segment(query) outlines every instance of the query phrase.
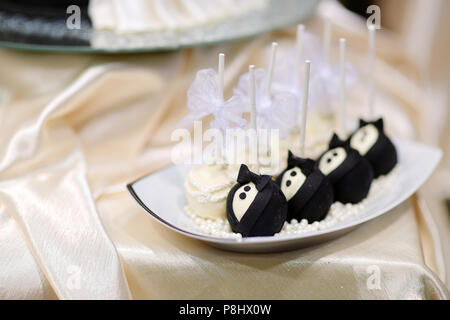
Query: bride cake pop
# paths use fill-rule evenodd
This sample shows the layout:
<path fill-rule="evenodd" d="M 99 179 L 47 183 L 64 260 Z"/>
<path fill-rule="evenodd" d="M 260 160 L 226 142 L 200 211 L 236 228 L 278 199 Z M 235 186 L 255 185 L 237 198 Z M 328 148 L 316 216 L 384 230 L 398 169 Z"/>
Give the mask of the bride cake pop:
<path fill-rule="evenodd" d="M 333 101 L 339 97 L 339 70 L 340 66 L 332 64 L 328 57 L 331 45 L 329 38 L 325 39 L 322 45 L 317 37 L 306 31 L 304 25 L 298 25 L 297 30 L 297 40 L 294 48 L 281 55 L 277 63 L 277 67 L 274 72 L 273 86 L 273 90 L 282 92 L 286 91 L 296 96 L 299 102 L 303 94 L 303 85 L 301 78 L 303 62 L 308 59 L 315 67 L 311 70 L 310 91 L 311 110 L 320 114 L 325 118 L 325 116 L 332 116 L 334 112 Z M 352 65 L 346 62 L 345 66 L 347 74 L 346 82 L 349 88 L 353 87 L 357 80 L 357 75 L 356 68 Z"/>
<path fill-rule="evenodd" d="M 242 164 L 237 179 L 237 183 L 231 190 L 228 195 L 227 202 L 227 217 L 233 232 L 242 234 L 243 237 L 262 236 L 271 236 L 279 232 L 282 228 L 287 216 L 288 211 L 288 207 L 286 199 L 279 187 L 269 175 L 259 175 L 250 171 L 246 165 Z"/>
<path fill-rule="evenodd" d="M 310 223 L 324 219 L 328 212 L 334 200 L 334 194 L 332 186 L 328 178 L 318 169 L 315 160 L 296 157 L 289 151 L 287 168 L 280 174 L 276 181 L 280 187 L 288 202 L 288 212 L 287 221 L 294 219 L 300 221 L 305 218 Z"/>
<path fill-rule="evenodd" d="M 237 98 L 233 97 L 227 100 L 223 99 L 223 86 L 224 54 L 219 54 L 219 73 L 212 69 L 200 70 L 197 74 L 195 79 L 188 92 L 188 106 L 192 113 L 184 121 L 190 123 L 212 114 L 214 117 L 210 127 L 222 130 L 235 127 L 242 127 L 246 122 L 242 117 L 242 108 Z M 188 211 L 196 215 L 207 218 L 224 218 L 226 213 L 226 198 L 229 191 L 234 183 L 235 177 L 230 168 L 226 164 L 221 164 L 217 161 L 212 164 L 203 164 L 192 169 L 189 173 L 185 183 Z M 220 144 L 218 150 L 223 151 Z M 219 157 L 223 157 L 223 152 L 220 153 Z"/>
<path fill-rule="evenodd" d="M 255 99 L 257 114 L 258 129 L 279 129 L 281 138 L 286 138 L 291 130 L 296 126 L 297 113 L 297 98 L 291 93 L 287 91 L 283 91 L 273 90 L 272 85 L 272 80 L 275 69 L 275 62 L 277 43 L 272 43 L 271 59 L 268 70 L 260 68 L 255 70 Z M 250 112 L 249 105 L 250 107 L 250 71 L 240 77 L 238 84 L 234 89 L 234 93 L 241 101 L 242 106 L 244 106 L 246 112 Z"/>
<path fill-rule="evenodd" d="M 275 68 L 276 52 L 278 46 L 277 43 L 272 43 L 271 49 L 271 57 L 268 70 L 258 69 L 254 69 L 255 85 L 255 103 L 257 114 L 258 131 L 276 129 L 279 133 L 279 139 L 267 138 L 267 149 L 273 152 L 276 147 L 280 160 L 269 164 L 265 163 L 261 163 L 260 172 L 265 174 L 272 175 L 278 174 L 285 165 L 286 161 L 287 147 L 284 142 L 292 130 L 296 126 L 297 112 L 297 99 L 291 92 L 273 90 L 272 85 L 272 80 Z M 246 112 L 250 112 L 250 72 L 240 76 L 238 83 L 233 92 L 241 101 L 242 106 L 244 106 Z M 267 160 L 267 155 L 262 152 L 258 156 L 263 160 Z"/>
<path fill-rule="evenodd" d="M 351 148 L 345 141 L 340 140 L 335 133 L 330 142 L 328 150 L 322 154 L 318 160 L 319 169 L 328 177 L 333 185 L 335 200 L 344 203 L 357 203 L 364 199 L 368 194 L 372 182 L 374 177 L 373 169 L 367 159 L 361 156 L 357 150 Z"/>

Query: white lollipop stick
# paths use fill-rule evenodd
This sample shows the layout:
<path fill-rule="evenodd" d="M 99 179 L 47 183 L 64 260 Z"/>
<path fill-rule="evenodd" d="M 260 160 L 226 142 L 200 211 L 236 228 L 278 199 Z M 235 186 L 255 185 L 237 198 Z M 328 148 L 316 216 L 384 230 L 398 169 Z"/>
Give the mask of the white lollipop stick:
<path fill-rule="evenodd" d="M 345 138 L 346 134 L 346 39 L 342 38 L 340 40 L 340 108 L 339 123 L 339 127 L 341 138 Z"/>
<path fill-rule="evenodd" d="M 223 102 L 224 100 L 224 72 L 225 54 L 220 52 L 219 56 L 218 69 L 218 99 Z M 225 146 L 221 142 L 218 146 L 217 151 L 217 161 L 221 161 L 223 158 Z"/>
<path fill-rule="evenodd" d="M 323 39 L 322 38 L 323 44 L 324 55 L 325 61 L 326 63 L 330 63 L 330 58 L 331 40 L 332 26 L 331 21 L 329 17 L 325 17 L 324 20 Z"/>
<path fill-rule="evenodd" d="M 278 47 L 278 43 L 274 42 L 273 41 L 271 48 L 271 55 L 269 65 L 267 82 L 266 83 L 266 93 L 269 97 L 271 93 L 271 88 L 273 73 L 275 63 L 277 47 Z"/>
<path fill-rule="evenodd" d="M 302 105 L 301 119 L 300 144 L 300 156 L 303 157 L 305 156 L 305 151 L 304 153 L 305 145 L 306 125 L 307 117 L 307 113 L 309 94 L 309 85 L 310 73 L 310 69 L 311 61 L 307 60 L 304 65 L 304 91 Z"/>
<path fill-rule="evenodd" d="M 376 90 L 375 85 L 374 74 L 376 54 L 375 50 L 376 46 L 376 30 L 374 25 L 369 25 L 369 59 L 368 82 L 368 90 L 369 92 L 368 97 L 369 115 L 370 119 L 374 119 L 375 99 Z"/>
<path fill-rule="evenodd" d="M 256 165 L 258 172 L 259 170 L 259 153 L 257 126 L 257 121 L 256 98 L 256 93 L 255 86 L 256 88 L 255 77 L 255 66 L 250 64 L 249 69 L 249 74 L 250 86 L 249 90 L 250 96 L 250 120 L 251 129 L 253 129 L 255 134 L 255 145 L 253 150 L 255 150 L 256 154 Z"/>
<path fill-rule="evenodd" d="M 224 101 L 224 68 L 225 58 L 225 54 L 221 53 L 219 54 L 218 73 L 218 98 L 222 101 Z"/>
<path fill-rule="evenodd" d="M 256 113 L 256 102 L 255 81 L 255 66 L 250 64 L 249 69 L 250 88 L 249 92 L 250 100 L 251 123 L 251 128 L 255 130 L 256 130 L 257 126 Z"/>
<path fill-rule="evenodd" d="M 297 26 L 297 33 L 295 51 L 295 71 L 294 69 L 295 75 L 295 80 L 297 85 L 301 84 L 300 83 L 301 75 L 301 65 L 300 61 L 302 60 L 303 54 L 303 46 L 305 27 L 303 24 L 301 24 Z"/>

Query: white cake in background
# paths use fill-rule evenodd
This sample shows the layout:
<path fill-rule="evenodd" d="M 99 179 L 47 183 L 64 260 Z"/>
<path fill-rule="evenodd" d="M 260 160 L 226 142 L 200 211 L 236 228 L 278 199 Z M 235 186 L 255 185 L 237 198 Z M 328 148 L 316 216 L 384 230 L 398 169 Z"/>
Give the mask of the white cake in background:
<path fill-rule="evenodd" d="M 109 30 L 119 33 L 131 33 L 148 32 L 162 30 L 174 30 L 198 26 L 223 20 L 229 18 L 247 14 L 253 11 L 264 9 L 268 5 L 268 0 L 155 0 L 91 0 L 89 3 L 89 14 L 95 30 Z"/>

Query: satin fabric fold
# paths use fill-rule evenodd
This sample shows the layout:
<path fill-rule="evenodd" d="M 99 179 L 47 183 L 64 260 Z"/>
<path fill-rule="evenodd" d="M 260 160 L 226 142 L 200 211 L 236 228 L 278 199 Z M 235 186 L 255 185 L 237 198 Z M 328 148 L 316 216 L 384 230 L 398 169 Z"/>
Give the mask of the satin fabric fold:
<path fill-rule="evenodd" d="M 360 228 L 337 240 L 310 248 L 283 253 L 263 254 L 245 254 L 226 252 L 212 248 L 196 240 L 188 239 L 174 232 L 168 232 L 163 226 L 142 214 L 140 209 L 133 209 L 134 203 L 125 199 L 123 195 L 115 194 L 100 200 L 102 209 L 109 209 L 119 203 L 130 202 L 127 206 L 129 212 L 135 215 L 128 220 L 114 226 L 106 225 L 112 237 L 117 240 L 117 249 L 124 258 L 130 287 L 137 299 L 234 299 L 420 299 L 445 299 L 449 297 L 444 285 L 424 264 L 421 254 L 420 239 L 410 202 L 406 202 L 385 216 L 364 225 Z M 375 281 L 378 273 L 379 284 Z"/>
<path fill-rule="evenodd" d="M 425 261 L 420 230 L 427 227 L 422 220 L 416 219 L 410 202 L 406 202 L 388 214 L 335 241 L 311 248 L 278 254 L 259 255 L 227 253 L 169 231 L 142 212 L 126 191 L 126 183 L 170 164 L 171 133 L 186 114 L 186 92 L 198 69 L 215 66 L 218 52 L 226 52 L 225 95 L 229 96 L 240 75 L 246 71 L 250 63 L 265 65 L 269 55 L 271 41 L 278 40 L 280 53 L 294 43 L 294 28 L 246 40 L 221 45 L 164 53 L 114 56 L 41 54 L 0 50 L 0 86 L 7 97 L 0 107 L 1 134 L 0 139 L 0 299 L 129 299 L 262 298 L 307 299 L 323 298 L 338 299 L 448 299 L 445 287 Z M 401 90 L 413 84 L 404 78 L 397 78 L 396 85 L 384 86 L 398 72 L 389 65 L 389 61 L 398 59 L 397 51 L 386 49 L 383 55 L 378 111 L 396 125 L 387 126 L 392 134 L 413 137 L 420 123 L 423 101 L 413 101 Z M 349 121 L 356 121 L 365 102 L 364 85 L 359 83 L 349 98 Z M 365 52 L 356 46 L 348 58 L 364 70 Z M 364 43 L 364 33 L 343 31 L 355 43 Z M 379 280 L 370 277 L 379 271 Z M 423 248 L 432 251 L 432 245 Z"/>

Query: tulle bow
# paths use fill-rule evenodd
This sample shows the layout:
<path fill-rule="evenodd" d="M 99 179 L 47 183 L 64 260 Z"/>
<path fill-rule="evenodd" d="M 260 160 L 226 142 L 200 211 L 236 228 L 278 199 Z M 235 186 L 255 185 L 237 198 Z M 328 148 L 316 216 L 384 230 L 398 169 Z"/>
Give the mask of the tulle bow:
<path fill-rule="evenodd" d="M 303 52 L 299 62 L 302 66 L 305 60 L 311 60 L 311 68 L 309 92 L 309 103 L 308 108 L 315 109 L 328 114 L 334 112 L 331 102 L 338 97 L 340 88 L 340 74 L 339 65 L 331 65 L 325 61 L 320 43 L 317 37 L 309 33 L 305 33 L 304 38 Z M 303 88 L 297 81 L 295 73 L 296 65 L 295 49 L 292 49 L 278 59 L 274 71 L 273 90 L 281 92 L 285 91 L 295 95 L 299 101 L 298 106 L 300 106 L 303 93 Z M 346 85 L 348 90 L 355 85 L 357 80 L 357 74 L 356 70 L 351 64 L 346 63 Z"/>
<path fill-rule="evenodd" d="M 286 91 L 282 92 L 274 92 L 273 90 L 271 95 L 267 95 L 265 91 L 267 78 L 267 72 L 263 69 L 257 69 L 255 72 L 255 81 L 257 120 L 258 128 L 269 129 L 280 129 L 280 137 L 284 138 L 288 136 L 290 132 L 297 124 L 297 98 L 292 94 Z M 250 77 L 248 72 L 240 77 L 237 87 L 234 90 L 235 95 L 241 102 L 246 112 L 250 112 L 250 98 L 249 93 Z"/>
<path fill-rule="evenodd" d="M 192 126 L 193 122 L 210 115 L 214 115 L 210 125 L 213 128 L 224 130 L 228 128 L 241 128 L 246 125 L 246 120 L 242 118 L 243 108 L 238 98 L 233 97 L 225 101 L 218 98 L 218 77 L 217 72 L 213 69 L 203 69 L 198 71 L 195 79 L 188 91 L 187 96 L 187 104 L 190 111 L 190 114 L 182 120 L 183 125 L 188 126 Z"/>

